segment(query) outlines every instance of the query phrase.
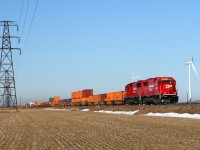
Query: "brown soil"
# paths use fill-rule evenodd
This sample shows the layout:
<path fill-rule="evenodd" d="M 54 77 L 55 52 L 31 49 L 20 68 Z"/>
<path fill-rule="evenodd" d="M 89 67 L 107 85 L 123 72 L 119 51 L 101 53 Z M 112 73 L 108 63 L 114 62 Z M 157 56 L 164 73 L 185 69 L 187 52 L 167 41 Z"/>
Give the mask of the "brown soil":
<path fill-rule="evenodd" d="M 77 150 L 94 149 L 98 149 L 102 150 L 107 149 L 119 150 L 126 149 L 138 149 L 142 150 L 148 149 L 152 150 L 169 149 L 200 149 L 200 127 L 199 129 L 200 120 L 156 117 L 149 117 L 142 115 L 135 115 L 131 116 L 127 115 L 118 115 L 89 112 L 81 112 L 76 109 L 73 111 L 57 111 L 38 109 L 24 109 L 17 113 L 0 113 L 0 149 L 10 150 L 17 149 L 53 149 L 51 150 L 59 149 L 73 149 Z M 146 111 L 143 106 L 140 110 L 144 109 L 144 113 Z"/>

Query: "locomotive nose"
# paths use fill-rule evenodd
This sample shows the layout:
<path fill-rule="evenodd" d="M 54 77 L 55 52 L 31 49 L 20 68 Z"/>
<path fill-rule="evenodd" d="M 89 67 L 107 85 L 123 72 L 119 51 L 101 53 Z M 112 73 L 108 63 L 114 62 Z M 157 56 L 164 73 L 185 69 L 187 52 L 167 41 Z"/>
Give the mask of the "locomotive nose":
<path fill-rule="evenodd" d="M 173 85 L 169 84 L 168 84 L 166 85 L 165 86 L 165 92 L 163 93 L 167 94 L 171 94 L 173 91 Z"/>

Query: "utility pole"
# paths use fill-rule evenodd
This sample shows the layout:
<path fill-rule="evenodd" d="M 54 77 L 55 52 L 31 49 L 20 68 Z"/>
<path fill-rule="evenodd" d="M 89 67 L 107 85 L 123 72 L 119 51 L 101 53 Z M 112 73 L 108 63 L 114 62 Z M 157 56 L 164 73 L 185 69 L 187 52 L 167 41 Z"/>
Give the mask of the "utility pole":
<path fill-rule="evenodd" d="M 0 63 L 0 102 L 2 102 L 2 108 L 6 107 L 7 108 L 15 107 L 17 110 L 17 101 L 16 90 L 14 74 L 13 62 L 12 55 L 12 51 L 15 50 L 20 50 L 20 55 L 21 53 L 21 49 L 17 48 L 12 48 L 11 43 L 11 39 L 13 38 L 17 38 L 19 43 L 19 37 L 15 36 L 10 36 L 9 27 L 13 26 L 17 27 L 17 32 L 18 30 L 18 26 L 16 22 L 14 21 L 0 21 L 0 26 L 3 26 L 3 36 L 0 36 L 1 39 L 2 37 L 2 47 L 0 48 L 1 52 Z"/>

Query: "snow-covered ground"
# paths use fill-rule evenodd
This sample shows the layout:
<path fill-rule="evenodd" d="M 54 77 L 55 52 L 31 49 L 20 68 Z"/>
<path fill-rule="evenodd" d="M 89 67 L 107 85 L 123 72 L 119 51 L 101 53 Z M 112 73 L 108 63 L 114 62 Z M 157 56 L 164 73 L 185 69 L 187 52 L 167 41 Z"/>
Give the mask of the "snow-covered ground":
<path fill-rule="evenodd" d="M 199 119 L 200 119 L 200 114 L 192 114 L 184 113 L 182 114 L 170 112 L 171 113 L 149 113 L 145 115 L 150 116 L 156 116 L 165 117 L 169 117 L 184 118 Z"/>
<path fill-rule="evenodd" d="M 103 113 L 116 114 L 120 114 L 129 115 L 133 115 L 139 111 L 140 110 L 132 111 L 109 111 L 102 110 L 98 111 L 93 111 L 96 112 Z"/>
<path fill-rule="evenodd" d="M 149 116 L 153 116 L 168 117 L 184 118 L 196 119 L 200 119 L 200 114 L 191 114 L 185 113 L 181 114 L 172 112 L 169 113 L 151 113 L 145 114 L 143 115 Z M 100 111 L 95 111 L 93 112 L 104 113 L 112 114 L 127 115 L 133 115 L 139 111 L 140 110 L 132 111 L 114 111 L 98 110 Z M 45 110 L 63 111 L 72 111 L 68 109 L 61 109 L 49 108 L 45 108 Z M 79 111 L 86 112 L 90 111 L 90 110 L 86 108 Z"/>
<path fill-rule="evenodd" d="M 85 112 L 90 110 L 86 108 L 79 111 L 85 111 Z"/>
<path fill-rule="evenodd" d="M 60 109 L 50 108 L 46 108 L 43 110 L 48 110 L 61 111 L 71 111 L 68 109 Z"/>

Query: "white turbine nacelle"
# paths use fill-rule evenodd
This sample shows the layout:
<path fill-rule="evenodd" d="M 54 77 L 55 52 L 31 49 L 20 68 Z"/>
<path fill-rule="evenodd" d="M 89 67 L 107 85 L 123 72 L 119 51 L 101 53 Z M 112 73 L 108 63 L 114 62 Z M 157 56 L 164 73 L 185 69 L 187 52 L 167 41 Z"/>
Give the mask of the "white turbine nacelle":
<path fill-rule="evenodd" d="M 186 63 L 187 65 L 192 64 L 192 61 L 187 61 Z"/>

